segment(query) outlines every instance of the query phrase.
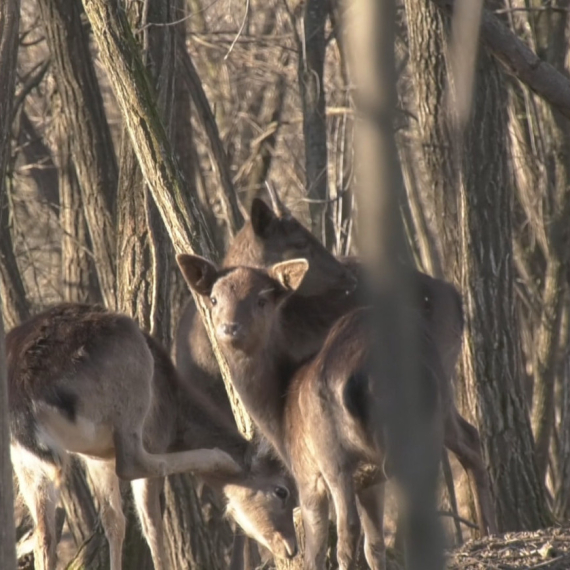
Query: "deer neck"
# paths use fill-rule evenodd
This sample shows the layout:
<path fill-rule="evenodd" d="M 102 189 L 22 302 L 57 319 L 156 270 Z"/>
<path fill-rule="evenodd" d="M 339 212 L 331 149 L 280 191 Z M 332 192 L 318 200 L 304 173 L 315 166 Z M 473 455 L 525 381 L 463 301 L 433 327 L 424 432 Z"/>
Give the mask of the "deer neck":
<path fill-rule="evenodd" d="M 284 413 L 287 390 L 293 373 L 292 363 L 283 350 L 276 351 L 275 346 L 279 343 L 268 343 L 253 354 L 238 353 L 228 355 L 228 362 L 231 372 L 234 385 L 246 409 L 261 432 L 273 446 L 283 460 L 288 463 L 285 450 L 284 435 Z"/>

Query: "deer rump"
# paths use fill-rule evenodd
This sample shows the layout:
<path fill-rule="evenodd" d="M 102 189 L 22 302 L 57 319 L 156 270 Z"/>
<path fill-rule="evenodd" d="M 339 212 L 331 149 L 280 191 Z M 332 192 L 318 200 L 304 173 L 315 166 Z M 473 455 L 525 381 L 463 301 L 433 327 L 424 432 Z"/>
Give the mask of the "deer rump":
<path fill-rule="evenodd" d="M 376 390 L 373 364 L 370 353 L 371 323 L 371 311 L 365 307 L 349 313 L 335 323 L 322 349 L 314 359 L 302 367 L 292 378 L 285 410 L 286 426 L 285 433 L 286 445 L 294 474 L 303 479 L 302 471 L 309 456 L 314 465 L 336 461 L 356 477 L 355 484 L 358 489 L 385 480 L 389 463 L 382 435 L 385 427 L 382 422 L 383 412 L 393 405 L 391 393 L 385 389 L 385 382 Z M 440 386 L 438 375 L 442 373 L 440 360 L 428 330 L 420 321 L 419 338 L 421 374 L 419 385 L 422 410 L 434 428 L 434 434 L 440 441 L 442 432 Z"/>

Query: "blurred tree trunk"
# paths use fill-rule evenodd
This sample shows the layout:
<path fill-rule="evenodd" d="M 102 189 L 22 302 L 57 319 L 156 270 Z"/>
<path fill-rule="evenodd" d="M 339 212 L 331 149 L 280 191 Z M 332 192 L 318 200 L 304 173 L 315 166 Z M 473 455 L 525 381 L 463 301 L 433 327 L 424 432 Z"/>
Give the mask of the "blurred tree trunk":
<path fill-rule="evenodd" d="M 117 183 L 117 166 L 111 137 L 104 110 L 103 103 L 89 47 L 89 34 L 81 20 L 82 9 L 80 4 L 74 0 L 39 0 L 39 5 L 51 54 L 55 80 L 62 103 L 62 111 L 68 133 L 73 137 L 72 151 L 91 239 L 100 288 L 106 306 L 112 310 L 116 305 L 115 294 L 115 232 L 113 214 L 113 204 Z"/>
<path fill-rule="evenodd" d="M 461 208 L 463 212 L 460 229 L 462 287 L 466 301 L 466 330 L 463 358 L 467 399 L 471 409 L 476 410 L 484 452 L 488 465 L 499 528 L 503 531 L 541 528 L 551 522 L 544 486 L 538 475 L 535 458 L 533 440 L 522 384 L 522 357 L 518 340 L 519 328 L 515 307 L 512 233 L 513 190 L 507 152 L 507 96 L 504 79 L 494 60 L 482 48 L 477 66 L 473 111 L 461 151 L 462 163 Z"/>

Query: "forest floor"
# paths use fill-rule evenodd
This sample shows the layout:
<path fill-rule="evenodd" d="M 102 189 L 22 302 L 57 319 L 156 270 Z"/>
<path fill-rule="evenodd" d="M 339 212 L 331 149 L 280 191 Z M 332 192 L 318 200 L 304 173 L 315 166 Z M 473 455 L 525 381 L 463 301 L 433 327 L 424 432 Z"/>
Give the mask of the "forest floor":
<path fill-rule="evenodd" d="M 553 527 L 532 532 L 516 532 L 497 535 L 469 541 L 448 553 L 447 570 L 570 570 L 570 526 L 563 527 Z"/>

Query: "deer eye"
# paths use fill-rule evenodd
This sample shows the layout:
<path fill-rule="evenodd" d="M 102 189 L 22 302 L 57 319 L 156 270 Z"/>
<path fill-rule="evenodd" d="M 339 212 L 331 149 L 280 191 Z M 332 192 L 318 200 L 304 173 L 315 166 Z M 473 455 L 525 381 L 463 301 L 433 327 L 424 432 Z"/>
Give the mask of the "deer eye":
<path fill-rule="evenodd" d="M 259 297 L 257 303 L 260 308 L 263 308 L 267 303 L 267 299 L 264 297 Z"/>
<path fill-rule="evenodd" d="M 278 498 L 282 500 L 286 500 L 289 496 L 289 492 L 287 488 L 279 486 L 278 486 L 274 488 L 274 493 Z"/>
<path fill-rule="evenodd" d="M 210 296 L 210 301 L 212 305 L 216 305 L 217 303 L 217 298 L 213 296 L 211 298 Z"/>

